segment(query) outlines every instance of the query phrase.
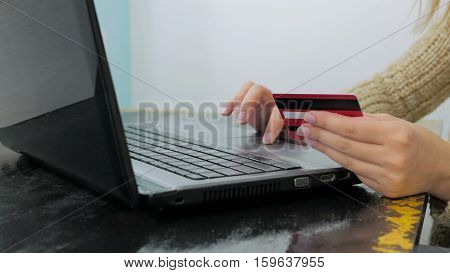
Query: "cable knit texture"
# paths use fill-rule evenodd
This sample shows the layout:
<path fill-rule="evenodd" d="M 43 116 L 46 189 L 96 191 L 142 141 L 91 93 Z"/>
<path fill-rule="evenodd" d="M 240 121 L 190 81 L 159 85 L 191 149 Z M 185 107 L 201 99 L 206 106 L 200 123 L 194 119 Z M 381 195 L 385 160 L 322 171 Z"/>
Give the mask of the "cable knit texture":
<path fill-rule="evenodd" d="M 449 55 L 450 47 L 450 16 L 447 16 L 441 23 L 436 25 L 410 48 L 409 51 L 382 73 L 378 74 L 372 79 L 357 86 L 346 92 L 357 95 L 364 111 L 370 113 L 386 113 L 409 121 L 414 122 L 431 112 L 450 96 L 450 59 Z"/>

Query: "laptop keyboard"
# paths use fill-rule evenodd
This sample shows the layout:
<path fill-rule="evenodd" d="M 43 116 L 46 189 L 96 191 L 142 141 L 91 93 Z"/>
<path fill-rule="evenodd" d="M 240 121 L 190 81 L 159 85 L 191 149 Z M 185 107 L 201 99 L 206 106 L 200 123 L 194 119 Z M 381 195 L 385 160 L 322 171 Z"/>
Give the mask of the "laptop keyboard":
<path fill-rule="evenodd" d="M 126 127 L 125 132 L 131 158 L 133 159 L 193 180 L 199 180 L 237 176 L 241 175 L 265 173 L 296 169 L 301 169 L 301 167 L 287 162 L 275 160 L 248 153 L 244 153 L 207 147 L 197 143 L 190 142 L 186 140 L 172 137 L 163 133 L 146 129 L 141 129 L 134 127 Z"/>

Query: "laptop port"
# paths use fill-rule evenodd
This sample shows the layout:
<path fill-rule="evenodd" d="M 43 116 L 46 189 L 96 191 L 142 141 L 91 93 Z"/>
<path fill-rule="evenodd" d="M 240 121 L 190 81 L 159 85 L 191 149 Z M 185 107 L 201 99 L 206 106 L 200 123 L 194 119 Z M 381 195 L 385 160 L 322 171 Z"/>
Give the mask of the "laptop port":
<path fill-rule="evenodd" d="M 320 177 L 321 182 L 328 183 L 332 182 L 336 180 L 336 178 L 335 174 L 329 174 L 325 175 L 321 175 L 321 179 Z"/>
<path fill-rule="evenodd" d="M 351 173 L 349 172 L 346 172 L 342 173 L 338 173 L 336 177 L 336 179 L 340 181 L 343 180 L 349 179 L 351 177 Z"/>
<path fill-rule="evenodd" d="M 299 188 L 297 189 L 304 188 L 309 188 L 311 186 L 310 179 L 309 177 L 302 177 L 298 178 L 295 178 L 294 180 L 294 184 L 295 188 Z"/>
<path fill-rule="evenodd" d="M 181 197 L 177 197 L 174 201 L 176 205 L 179 205 L 184 203 L 184 199 Z"/>

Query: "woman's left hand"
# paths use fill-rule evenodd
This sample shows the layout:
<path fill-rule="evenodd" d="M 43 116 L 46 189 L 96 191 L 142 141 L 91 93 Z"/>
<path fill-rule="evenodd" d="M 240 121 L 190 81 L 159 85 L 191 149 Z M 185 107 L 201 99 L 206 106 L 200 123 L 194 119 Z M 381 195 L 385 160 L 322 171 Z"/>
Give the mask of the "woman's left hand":
<path fill-rule="evenodd" d="M 313 148 L 324 153 L 344 167 L 354 172 L 366 185 L 388 197 L 395 198 L 425 192 L 429 192 L 440 198 L 450 200 L 450 144 L 431 132 L 419 126 L 386 114 L 367 114 L 363 117 L 348 117 L 327 112 L 310 111 L 304 118 L 308 123 L 299 128 L 298 133 L 306 137 L 306 142 Z"/>

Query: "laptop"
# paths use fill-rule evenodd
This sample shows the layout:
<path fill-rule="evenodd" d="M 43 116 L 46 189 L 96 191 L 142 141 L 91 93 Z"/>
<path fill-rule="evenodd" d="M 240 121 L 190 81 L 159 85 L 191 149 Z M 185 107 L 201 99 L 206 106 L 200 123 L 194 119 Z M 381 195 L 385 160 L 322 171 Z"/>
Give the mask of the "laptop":
<path fill-rule="evenodd" d="M 50 169 L 103 196 L 111 197 L 129 207 L 143 205 L 155 208 L 162 208 L 240 199 L 246 197 L 293 191 L 299 192 L 327 185 L 346 185 L 354 183 L 354 175 L 319 152 L 286 141 L 271 145 L 263 145 L 258 134 L 242 130 L 229 134 L 229 119 L 221 118 L 214 121 L 218 131 L 214 140 L 208 139 L 205 134 L 186 132 L 183 126 L 161 126 L 139 122 L 123 124 L 96 13 L 94 1 L 66 0 L 7 0 L 0 3 L 0 106 L 0 141 L 4 146 L 37 160 Z M 198 122 L 199 126 L 189 127 L 199 131 L 208 130 L 208 126 L 200 126 L 203 122 Z M 181 125 L 187 120 L 180 117 Z M 200 135 L 204 138 L 192 137 Z"/>

